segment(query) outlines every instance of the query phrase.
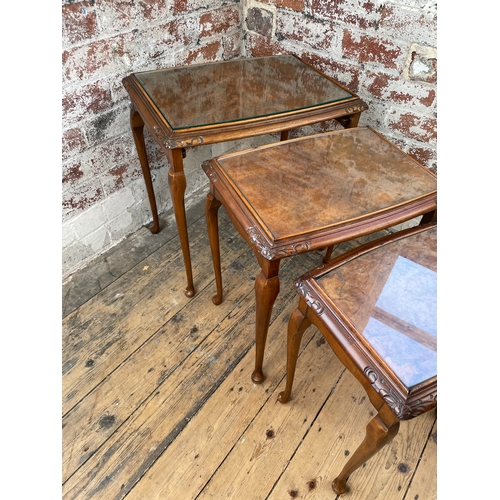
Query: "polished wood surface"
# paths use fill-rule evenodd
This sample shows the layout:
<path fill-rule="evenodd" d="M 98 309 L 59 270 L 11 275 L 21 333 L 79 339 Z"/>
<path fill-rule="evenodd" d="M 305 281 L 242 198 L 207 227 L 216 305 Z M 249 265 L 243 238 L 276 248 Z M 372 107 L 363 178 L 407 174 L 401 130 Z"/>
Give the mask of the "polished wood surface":
<path fill-rule="evenodd" d="M 186 295 L 190 297 L 195 293 L 185 213 L 184 199 L 186 184 L 181 151 L 191 147 L 280 132 L 283 141 L 291 129 L 335 119 L 346 128 L 357 127 L 361 112 L 368 107 L 360 98 L 341 85 L 293 55 L 282 55 L 261 58 L 241 59 L 158 70 L 131 74 L 122 80 L 131 100 L 131 126 L 146 186 L 153 218 L 152 232 L 157 233 L 160 229 L 155 197 L 143 135 L 145 126 L 167 155 L 170 164 L 169 185 L 184 258 L 187 282 Z"/>
<path fill-rule="evenodd" d="M 138 81 L 168 121 L 173 130 L 195 127 L 200 128 L 236 121 L 255 119 L 285 113 L 293 113 L 306 108 L 319 107 L 341 101 L 352 100 L 353 94 L 322 74 L 292 55 L 239 59 L 143 72 L 134 74 Z M 214 106 L 214 102 L 225 104 L 220 106 Z M 191 94 L 194 99 L 186 99 Z"/>
<path fill-rule="evenodd" d="M 226 293 L 224 302 L 216 308 L 210 301 L 215 287 L 204 210 L 204 199 L 187 207 L 187 220 L 192 243 L 199 249 L 192 261 L 200 288 L 193 299 L 183 296 L 184 276 L 183 258 L 172 209 L 161 215 L 164 229 L 154 236 L 144 227 L 72 276 L 63 286 L 62 363 L 62 499 L 66 500 L 158 500 L 244 499 L 273 500 L 293 499 L 334 500 L 330 483 L 362 439 L 374 411 L 361 385 L 336 357 L 320 332 L 313 326 L 304 333 L 291 402 L 282 406 L 276 399 L 286 382 L 286 325 L 298 302 L 293 280 L 320 263 L 324 252 L 311 252 L 283 261 L 280 274 L 281 290 L 273 309 L 266 350 L 268 368 L 263 385 L 255 386 L 248 375 L 254 367 L 254 282 L 259 266 L 252 251 L 233 226 L 224 209 L 220 209 L 221 252 Z M 385 500 L 436 500 L 436 456 L 437 422 L 435 410 L 403 423 L 392 443 L 377 454 L 353 478 L 355 484 L 349 500 Z M 335 257 L 377 234 L 341 244 L 333 250 Z"/>
<path fill-rule="evenodd" d="M 289 320 L 287 348 L 287 380 L 285 389 L 279 395 L 280 402 L 286 403 L 291 395 L 298 355 L 303 334 L 312 323 L 319 329 L 339 359 L 361 383 L 377 413 L 367 425 L 365 437 L 333 482 L 331 487 L 338 495 L 347 491 L 347 480 L 353 472 L 379 451 L 396 436 L 402 420 L 408 420 L 437 407 L 437 370 L 435 350 L 424 345 L 392 321 L 382 325 L 386 334 L 374 341 L 366 333 L 379 303 L 387 309 L 397 309 L 400 318 L 410 318 L 413 325 L 426 324 L 426 329 L 436 333 L 436 291 L 434 287 L 437 279 L 437 225 L 431 223 L 394 234 L 359 247 L 325 265 L 320 266 L 296 280 L 295 285 L 300 295 L 299 305 Z M 396 286 L 398 294 L 386 296 L 386 291 L 395 284 L 390 281 L 399 259 L 406 259 L 413 264 L 402 268 Z M 414 291 L 421 291 L 419 297 Z M 330 377 L 327 370 L 324 376 Z M 405 301 L 405 295 L 411 300 Z"/>
<path fill-rule="evenodd" d="M 395 207 L 426 197 L 431 198 L 436 189 L 436 178 L 432 173 L 368 127 L 359 127 L 355 130 L 343 131 L 297 139 L 283 144 L 262 146 L 251 151 L 233 153 L 217 159 L 217 163 L 227 182 L 240 191 L 242 201 L 258 222 L 258 227 L 265 229 L 263 236 L 271 241 L 270 251 L 279 246 L 279 241 L 309 240 L 312 232 L 354 223 L 371 214 L 384 211 L 389 212 Z"/>
<path fill-rule="evenodd" d="M 368 127 L 358 127 L 298 139 L 221 156 L 205 162 L 203 167 L 210 180 L 210 192 L 207 198 L 206 210 L 217 288 L 213 303 L 220 304 L 223 297 L 218 245 L 217 212 L 220 205 L 224 206 L 235 226 L 253 249 L 261 268 L 255 284 L 256 302 L 256 364 L 252 379 L 256 384 L 263 380 L 262 368 L 268 322 L 274 301 L 279 291 L 279 266 L 282 259 L 309 251 L 321 249 L 395 225 L 420 215 L 434 212 L 437 207 L 436 176 Z"/>

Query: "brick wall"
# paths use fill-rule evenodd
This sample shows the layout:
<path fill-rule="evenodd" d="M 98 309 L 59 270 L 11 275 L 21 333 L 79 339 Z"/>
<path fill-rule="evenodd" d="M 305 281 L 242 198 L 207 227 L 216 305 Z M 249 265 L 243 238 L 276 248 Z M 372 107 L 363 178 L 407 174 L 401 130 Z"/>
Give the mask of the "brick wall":
<path fill-rule="evenodd" d="M 362 114 L 360 125 L 370 125 L 431 169 L 436 170 L 436 3 L 429 0 L 245 0 L 239 1 L 179 0 L 97 0 L 84 2 L 62 1 L 62 82 L 63 164 L 62 187 L 63 235 L 63 275 L 68 275 L 151 220 L 148 201 L 129 125 L 129 100 L 120 80 L 131 72 L 208 61 L 293 52 L 359 94 L 371 108 Z M 199 166 L 204 159 L 223 152 L 220 145 L 189 149 L 186 158 L 187 196 L 206 192 L 206 179 Z M 145 132 L 160 213 L 171 207 L 167 180 L 168 162 L 156 144 Z M 294 132 L 298 136 L 311 130 Z"/>
<path fill-rule="evenodd" d="M 294 53 L 357 93 L 368 103 L 370 109 L 361 115 L 360 125 L 370 125 L 409 154 L 435 172 L 437 168 L 436 148 L 437 122 L 436 84 L 437 76 L 437 1 L 425 0 L 248 0 L 244 6 L 245 55 L 249 57 L 289 52 Z"/>

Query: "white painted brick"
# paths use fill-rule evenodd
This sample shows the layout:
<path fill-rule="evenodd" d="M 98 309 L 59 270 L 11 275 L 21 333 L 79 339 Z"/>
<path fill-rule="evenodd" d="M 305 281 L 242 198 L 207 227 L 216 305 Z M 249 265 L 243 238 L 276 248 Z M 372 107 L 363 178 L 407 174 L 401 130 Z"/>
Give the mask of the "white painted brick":
<path fill-rule="evenodd" d="M 135 200 L 132 191 L 128 185 L 127 187 L 119 191 L 114 193 L 102 202 L 103 209 L 106 215 L 108 221 L 111 221 L 127 210 L 131 206 L 135 203 Z"/>
<path fill-rule="evenodd" d="M 109 223 L 109 232 L 110 232 L 112 241 L 117 243 L 117 242 L 122 240 L 126 236 L 136 229 L 137 227 L 131 213 L 128 211 L 123 212 Z"/>
<path fill-rule="evenodd" d="M 90 234 L 98 228 L 102 226 L 106 223 L 107 219 L 102 206 L 103 205 L 97 204 L 92 206 L 88 209 L 73 219 L 71 220 L 75 233 L 78 238 L 83 238 Z"/>
<path fill-rule="evenodd" d="M 110 241 L 109 235 L 106 227 L 100 227 L 98 230 L 91 233 L 84 238 L 82 238 L 82 243 L 87 246 L 91 248 L 94 253 L 99 254 L 103 252 L 107 247 L 109 245 Z"/>
<path fill-rule="evenodd" d="M 71 222 L 67 222 L 62 225 L 62 247 L 64 248 L 69 246 L 77 241 L 77 237 L 73 227 L 73 221 L 69 221 Z"/>

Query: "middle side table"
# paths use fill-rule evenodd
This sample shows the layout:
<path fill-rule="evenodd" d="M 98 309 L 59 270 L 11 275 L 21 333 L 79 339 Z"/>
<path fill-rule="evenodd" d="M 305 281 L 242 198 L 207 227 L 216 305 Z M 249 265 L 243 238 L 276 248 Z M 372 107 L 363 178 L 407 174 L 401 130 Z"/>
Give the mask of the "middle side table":
<path fill-rule="evenodd" d="M 356 127 L 259 147 L 221 156 L 204 162 L 203 168 L 210 180 L 210 189 L 206 203 L 206 214 L 217 289 L 213 302 L 218 305 L 222 300 L 222 284 L 218 228 L 218 208 L 223 205 L 234 225 L 255 253 L 261 268 L 255 283 L 256 307 L 256 359 L 252 380 L 259 384 L 264 378 L 262 368 L 266 338 L 273 305 L 279 292 L 279 266 L 282 259 L 298 254 L 321 249 L 390 227 L 423 214 L 422 223 L 432 219 L 437 209 L 437 180 L 435 175 L 369 127 Z"/>

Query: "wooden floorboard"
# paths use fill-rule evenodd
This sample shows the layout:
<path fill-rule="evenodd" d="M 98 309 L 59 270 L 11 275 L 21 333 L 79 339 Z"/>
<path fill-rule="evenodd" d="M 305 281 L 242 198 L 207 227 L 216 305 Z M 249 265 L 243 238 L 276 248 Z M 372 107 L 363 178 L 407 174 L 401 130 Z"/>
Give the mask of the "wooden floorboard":
<path fill-rule="evenodd" d="M 181 250 L 171 213 L 163 214 L 164 229 L 154 236 L 145 227 L 102 257 L 74 275 L 63 284 L 63 399 L 62 490 L 64 499 L 171 499 L 176 500 L 207 499 L 270 500 L 294 498 L 323 499 L 336 498 L 330 484 L 364 436 L 365 427 L 374 412 L 360 385 L 340 363 L 314 326 L 304 334 L 291 401 L 284 405 L 277 402 L 277 395 L 284 387 L 286 371 L 286 329 L 289 316 L 298 303 L 292 280 L 321 262 L 322 253 L 314 252 L 283 260 L 281 268 L 281 290 L 273 311 L 264 364 L 266 378 L 262 385 L 253 384 L 255 305 L 254 284 L 259 268 L 254 255 L 232 225 L 222 208 L 220 212 L 221 254 L 225 295 L 222 305 L 214 306 L 211 300 L 215 287 L 204 214 L 204 203 L 202 199 L 187 210 L 196 295 L 189 300 L 183 293 L 186 283 Z M 402 424 L 396 439 L 351 476 L 344 499 L 429 500 L 436 499 L 436 462 L 437 420 L 435 411 Z M 334 252 L 339 254 L 360 241 L 340 245 Z"/>

